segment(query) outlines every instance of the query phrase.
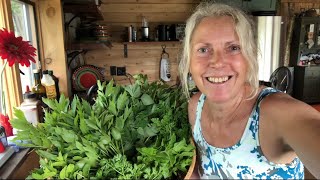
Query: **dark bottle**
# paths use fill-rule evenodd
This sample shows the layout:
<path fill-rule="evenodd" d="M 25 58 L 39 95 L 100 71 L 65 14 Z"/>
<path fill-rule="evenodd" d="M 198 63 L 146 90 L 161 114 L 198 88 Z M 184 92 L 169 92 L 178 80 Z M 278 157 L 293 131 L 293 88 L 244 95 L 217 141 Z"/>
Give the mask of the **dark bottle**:
<path fill-rule="evenodd" d="M 46 98 L 46 92 L 45 88 L 41 83 L 40 77 L 40 73 L 39 70 L 35 70 L 33 71 L 34 75 L 34 86 L 32 88 L 32 93 L 33 91 L 36 95 L 38 100 L 40 100 L 42 103 L 42 99 L 43 97 Z"/>
<path fill-rule="evenodd" d="M 53 70 L 48 70 L 48 74 L 52 77 L 55 83 L 56 94 L 57 94 L 56 98 L 58 101 L 60 97 L 59 84 L 59 79 L 53 74 Z"/>

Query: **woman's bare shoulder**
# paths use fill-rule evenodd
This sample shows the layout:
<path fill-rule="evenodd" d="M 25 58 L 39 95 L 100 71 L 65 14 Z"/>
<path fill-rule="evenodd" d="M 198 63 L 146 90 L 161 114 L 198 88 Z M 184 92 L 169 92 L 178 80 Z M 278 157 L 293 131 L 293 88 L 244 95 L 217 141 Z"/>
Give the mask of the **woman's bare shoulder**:
<path fill-rule="evenodd" d="M 280 121 L 285 124 L 288 123 L 292 123 L 292 122 L 310 118 L 319 118 L 319 112 L 310 105 L 306 103 L 296 99 L 287 94 L 280 92 L 281 93 L 277 93 L 271 94 L 264 98 L 264 99 L 261 103 L 261 112 L 264 112 L 265 116 L 270 118 L 268 118 L 268 119 L 275 122 Z"/>

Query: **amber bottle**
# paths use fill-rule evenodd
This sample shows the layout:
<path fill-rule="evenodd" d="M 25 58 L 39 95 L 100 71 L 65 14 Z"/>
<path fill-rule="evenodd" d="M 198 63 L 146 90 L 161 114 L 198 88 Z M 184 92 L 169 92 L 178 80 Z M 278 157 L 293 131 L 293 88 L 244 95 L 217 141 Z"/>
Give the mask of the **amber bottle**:
<path fill-rule="evenodd" d="M 36 95 L 38 100 L 42 101 L 42 98 L 45 97 L 46 97 L 46 92 L 45 88 L 41 83 L 40 73 L 39 70 L 35 70 L 33 71 L 34 75 L 34 86 L 32 88 L 32 93 L 33 91 Z"/>

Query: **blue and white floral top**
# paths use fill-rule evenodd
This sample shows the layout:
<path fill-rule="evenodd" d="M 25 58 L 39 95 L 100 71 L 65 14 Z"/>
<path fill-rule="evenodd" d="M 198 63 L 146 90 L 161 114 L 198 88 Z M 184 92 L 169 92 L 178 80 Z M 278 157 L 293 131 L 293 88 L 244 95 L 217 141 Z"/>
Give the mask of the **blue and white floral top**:
<path fill-rule="evenodd" d="M 260 103 L 263 98 L 272 93 L 278 92 L 277 90 L 270 88 L 264 88 L 261 92 L 250 116 L 247 123 L 246 128 L 239 142 L 231 147 L 223 148 L 217 148 L 207 143 L 203 136 L 200 124 L 202 108 L 206 97 L 204 94 L 201 95 L 197 106 L 195 126 L 194 125 L 193 136 L 197 146 L 199 167 L 198 171 L 201 179 L 304 179 L 304 166 L 297 156 L 290 164 L 276 164 L 269 161 L 266 158 L 263 154 L 260 147 L 258 134 L 259 126 Z"/>

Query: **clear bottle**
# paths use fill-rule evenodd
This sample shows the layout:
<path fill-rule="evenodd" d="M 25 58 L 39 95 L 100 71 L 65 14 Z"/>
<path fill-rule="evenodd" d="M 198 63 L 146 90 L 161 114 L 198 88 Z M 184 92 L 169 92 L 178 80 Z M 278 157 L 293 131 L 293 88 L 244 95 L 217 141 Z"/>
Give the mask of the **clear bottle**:
<path fill-rule="evenodd" d="M 28 86 L 27 85 L 26 91 L 23 95 L 23 99 L 25 100 L 21 103 L 20 108 L 23 111 L 26 118 L 28 122 L 29 122 L 35 126 L 40 122 L 43 122 L 42 117 L 41 101 L 38 100 L 36 95 L 35 93 L 30 91 Z"/>
<path fill-rule="evenodd" d="M 48 74 L 52 77 L 55 82 L 56 93 L 57 95 L 57 100 L 59 100 L 60 96 L 59 83 L 59 79 L 53 74 L 53 70 L 48 70 Z"/>
<path fill-rule="evenodd" d="M 52 77 L 48 74 L 48 70 L 44 70 L 46 71 L 43 71 L 43 76 L 41 80 L 41 84 L 45 87 L 46 91 L 46 94 L 47 98 L 52 99 L 56 99 L 57 97 L 56 89 L 55 86 L 55 82 Z"/>
<path fill-rule="evenodd" d="M 42 101 L 43 96 L 45 99 L 46 95 L 46 90 L 45 88 L 41 83 L 40 73 L 39 70 L 35 70 L 33 71 L 34 75 L 34 86 L 32 88 L 32 92 L 34 92 L 35 93 L 38 100 Z"/>

